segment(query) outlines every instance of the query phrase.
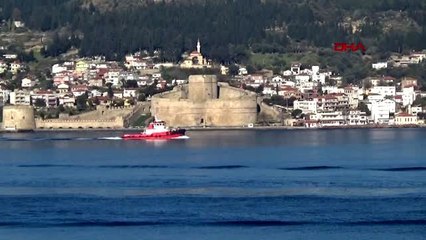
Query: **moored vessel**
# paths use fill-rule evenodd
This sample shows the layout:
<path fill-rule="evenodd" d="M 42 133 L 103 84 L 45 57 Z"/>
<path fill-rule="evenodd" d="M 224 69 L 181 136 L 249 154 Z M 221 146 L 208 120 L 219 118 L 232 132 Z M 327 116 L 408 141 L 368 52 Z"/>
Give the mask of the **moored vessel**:
<path fill-rule="evenodd" d="M 121 137 L 126 140 L 159 140 L 180 139 L 184 139 L 189 137 L 185 135 L 186 130 L 184 129 L 176 128 L 178 129 L 170 129 L 166 126 L 165 122 L 157 119 L 155 119 L 155 121 L 150 123 L 146 129 L 143 132 L 139 133 L 125 134 Z"/>

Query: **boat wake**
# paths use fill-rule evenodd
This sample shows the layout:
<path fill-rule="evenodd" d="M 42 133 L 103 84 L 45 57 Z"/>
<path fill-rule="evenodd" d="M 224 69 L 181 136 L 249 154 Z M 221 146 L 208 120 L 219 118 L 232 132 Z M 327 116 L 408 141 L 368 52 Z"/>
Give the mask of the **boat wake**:
<path fill-rule="evenodd" d="M 37 142 L 56 141 L 88 141 L 107 140 L 122 140 L 122 138 L 120 137 L 104 137 L 90 138 L 74 137 L 70 137 L 68 138 L 0 138 L 0 142 Z"/>
<path fill-rule="evenodd" d="M 173 139 L 189 139 L 190 137 L 185 135 L 184 136 L 180 136 Z"/>
<path fill-rule="evenodd" d="M 122 140 L 122 137 L 100 137 L 102 138 L 98 138 L 98 140 Z"/>
<path fill-rule="evenodd" d="M 61 138 L 18 138 L 0 137 L 0 142 L 37 142 L 58 141 L 116 141 L 125 140 L 121 137 L 116 136 L 114 137 L 99 137 L 93 138 L 75 137 L 71 137 L 65 138 L 67 137 Z M 189 139 L 189 137 L 187 136 L 180 136 L 174 138 L 168 139 L 169 140 L 180 139 Z M 146 141 L 168 141 L 165 139 L 146 139 Z"/>

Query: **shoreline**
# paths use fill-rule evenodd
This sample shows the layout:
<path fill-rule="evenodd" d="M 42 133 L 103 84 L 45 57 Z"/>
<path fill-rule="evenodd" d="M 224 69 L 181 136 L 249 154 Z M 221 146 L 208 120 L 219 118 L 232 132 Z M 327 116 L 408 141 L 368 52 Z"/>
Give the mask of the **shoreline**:
<path fill-rule="evenodd" d="M 413 129 L 426 128 L 426 125 L 399 125 L 401 126 L 393 125 L 364 125 L 360 126 L 334 126 L 326 127 L 310 128 L 304 127 L 282 126 L 265 126 L 243 127 L 181 127 L 189 132 L 194 131 L 239 131 L 244 130 L 248 131 L 259 130 L 281 130 L 279 131 L 288 130 L 325 130 L 348 129 Z M 12 133 L 35 132 L 33 133 L 40 132 L 128 132 L 143 131 L 143 128 L 115 128 L 107 129 L 102 129 L 39 129 L 23 131 L 8 131 L 0 128 L 0 133 Z"/>

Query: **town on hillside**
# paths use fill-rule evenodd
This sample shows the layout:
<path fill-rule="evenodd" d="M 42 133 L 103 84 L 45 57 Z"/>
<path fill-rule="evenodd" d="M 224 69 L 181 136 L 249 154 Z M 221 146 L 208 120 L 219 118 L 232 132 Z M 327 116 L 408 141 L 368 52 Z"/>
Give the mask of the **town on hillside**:
<path fill-rule="evenodd" d="M 157 53 L 150 55 L 146 50 L 127 55 L 122 61 L 107 61 L 101 56 L 89 58 L 77 58 L 54 63 L 45 75 L 37 75 L 28 67 L 27 63 L 14 52 L 3 47 L 0 59 L 0 105 L 20 105 L 33 106 L 36 110 L 36 117 L 43 119 L 54 119 L 64 115 L 70 116 L 88 112 L 102 106 L 108 108 L 121 108 L 134 106 L 139 102 L 149 103 L 151 97 L 155 94 L 171 90 L 178 85 L 186 84 L 191 73 L 210 73 L 217 74 L 221 82 L 227 82 L 232 86 L 256 92 L 262 104 L 279 112 L 279 119 L 271 120 L 261 111 L 258 116 L 258 124 L 266 126 L 296 126 L 309 128 L 328 127 L 361 126 L 419 126 L 425 124 L 426 110 L 426 94 L 417 78 L 403 76 L 399 78 L 377 74 L 358 80 L 359 84 L 346 84 L 339 73 L 301 62 L 293 62 L 289 69 L 279 72 L 268 69 L 254 70 L 240 64 L 225 65 L 216 63 L 202 55 L 202 46 L 199 40 L 195 44 L 194 50 L 183 55 L 179 64 L 158 61 Z M 421 64 L 426 57 L 426 51 L 422 51 L 400 56 L 392 55 L 387 61 L 374 63 L 369 67 L 375 70 L 391 68 L 398 70 L 414 64 Z"/>

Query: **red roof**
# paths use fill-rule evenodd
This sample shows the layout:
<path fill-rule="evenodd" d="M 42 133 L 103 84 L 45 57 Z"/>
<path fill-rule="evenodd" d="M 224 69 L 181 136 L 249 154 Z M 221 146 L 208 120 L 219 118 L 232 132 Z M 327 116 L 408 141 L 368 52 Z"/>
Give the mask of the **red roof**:
<path fill-rule="evenodd" d="M 54 93 L 50 90 L 40 90 L 35 93 L 35 94 L 39 95 L 52 94 Z"/>
<path fill-rule="evenodd" d="M 397 116 L 400 117 L 415 117 L 417 116 L 404 112 L 400 113 L 398 113 Z"/>
<path fill-rule="evenodd" d="M 280 90 L 290 92 L 294 92 L 299 90 L 296 88 L 289 87 L 287 86 L 283 86 L 285 87 L 281 87 Z"/>
<path fill-rule="evenodd" d="M 76 85 L 71 88 L 73 92 L 74 91 L 87 91 L 88 89 L 89 88 L 85 85 Z"/>

